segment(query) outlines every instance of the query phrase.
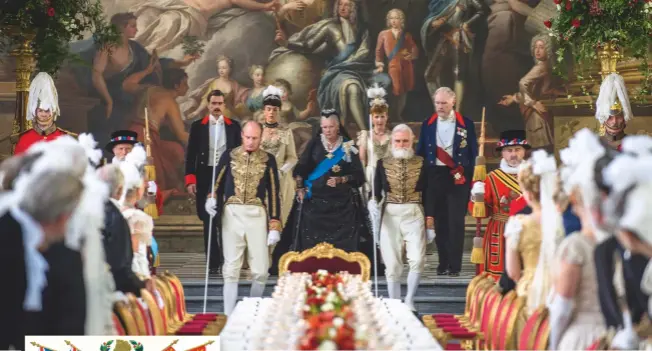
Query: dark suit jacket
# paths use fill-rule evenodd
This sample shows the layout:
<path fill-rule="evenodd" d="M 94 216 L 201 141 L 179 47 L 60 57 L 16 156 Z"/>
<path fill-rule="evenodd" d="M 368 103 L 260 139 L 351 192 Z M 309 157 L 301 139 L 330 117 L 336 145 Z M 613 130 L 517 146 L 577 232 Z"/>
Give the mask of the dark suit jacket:
<path fill-rule="evenodd" d="M 39 312 L 28 313 L 29 335 L 85 335 L 86 307 L 86 295 L 82 256 L 80 252 L 70 249 L 63 242 L 51 245 L 43 254 L 49 265 L 47 276 L 48 283 L 43 292 L 43 310 Z"/>
<path fill-rule="evenodd" d="M 102 232 L 104 248 L 107 262 L 111 268 L 117 290 L 126 293 L 130 292 L 140 297 L 140 290 L 145 287 L 144 283 L 138 278 L 132 270 L 133 250 L 131 240 L 131 235 L 128 223 L 122 214 L 119 208 L 110 201 L 105 202 L 105 226 Z"/>
<path fill-rule="evenodd" d="M 456 112 L 456 128 L 453 143 L 453 153 L 452 157 L 456 164 L 464 168 L 464 175 L 468 185 L 472 180 L 475 163 L 475 159 L 478 154 L 478 146 L 474 122 Z M 436 121 L 439 116 L 435 113 L 434 115 L 422 123 L 421 131 L 419 137 L 419 141 L 416 148 L 416 154 L 423 157 L 428 165 L 433 168 L 436 164 L 437 132 L 437 125 Z M 459 134 L 466 132 L 466 138 Z M 461 142 L 465 140 L 465 145 Z"/>
<path fill-rule="evenodd" d="M 211 179 L 212 175 L 212 168 L 208 166 L 208 158 L 213 156 L 209 154 L 209 129 L 211 125 L 209 122 L 210 116 L 205 117 L 192 123 L 190 130 L 185 163 L 185 185 L 196 184 L 197 190 L 197 200 L 196 202 L 198 217 L 203 220 L 208 219 L 204 206 L 206 198 L 215 180 Z M 236 147 L 241 145 L 241 128 L 239 123 L 224 116 L 226 140 L 226 152 Z"/>
<path fill-rule="evenodd" d="M 8 350 L 10 345 L 19 350 L 24 350 L 24 343 L 25 327 L 27 316 L 23 308 L 27 284 L 24 248 L 20 224 L 8 212 L 0 218 L 0 260 L 0 268 L 5 283 L 3 287 L 2 298 L 0 298 L 0 339 L 0 350 Z"/>

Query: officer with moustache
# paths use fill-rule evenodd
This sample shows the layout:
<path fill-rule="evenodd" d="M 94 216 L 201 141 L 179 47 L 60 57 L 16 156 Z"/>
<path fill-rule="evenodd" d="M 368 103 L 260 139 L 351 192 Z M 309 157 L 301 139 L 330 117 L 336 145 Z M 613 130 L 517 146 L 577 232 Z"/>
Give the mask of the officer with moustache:
<path fill-rule="evenodd" d="M 203 224 L 205 250 L 207 254 L 210 217 L 205 210 L 205 201 L 215 181 L 212 177 L 216 174 L 213 170 L 223 153 L 241 145 L 241 125 L 236 121 L 231 119 L 222 112 L 225 108 L 224 95 L 220 90 L 213 90 L 206 97 L 210 114 L 192 123 L 189 135 L 185 164 L 185 183 L 188 193 L 196 198 L 196 206 L 197 214 Z M 217 273 L 221 264 L 221 253 L 218 235 L 212 235 L 212 240 L 209 266 L 211 273 Z M 213 233 L 220 226 L 213 220 Z"/>

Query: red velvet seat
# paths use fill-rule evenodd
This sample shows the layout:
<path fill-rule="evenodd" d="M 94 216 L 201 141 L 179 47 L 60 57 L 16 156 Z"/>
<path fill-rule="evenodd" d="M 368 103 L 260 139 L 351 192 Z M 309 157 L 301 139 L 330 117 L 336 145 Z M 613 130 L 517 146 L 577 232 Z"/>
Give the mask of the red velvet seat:
<path fill-rule="evenodd" d="M 496 349 L 501 350 L 512 349 L 517 347 L 515 337 L 517 331 L 516 328 L 516 320 L 523 309 L 525 304 L 525 299 L 521 297 L 516 297 L 514 290 L 508 294 L 514 294 L 514 298 L 510 299 L 503 309 L 502 318 L 498 320 L 496 325 L 498 330 L 497 329 Z"/>
<path fill-rule="evenodd" d="M 285 254 L 279 259 L 279 275 L 289 272 L 298 272 L 313 273 L 319 270 L 326 270 L 331 273 L 336 273 L 344 271 L 353 274 L 360 274 L 365 282 L 370 278 L 371 265 L 367 256 L 359 252 L 347 252 L 336 248 L 332 245 L 324 242 L 317 245 L 300 253 L 292 251 Z"/>
<path fill-rule="evenodd" d="M 537 350 L 548 350 L 548 339 L 550 331 L 549 326 L 549 316 L 545 316 L 547 317 L 543 320 L 536 334 L 535 338 L 534 349 Z"/>
<path fill-rule="evenodd" d="M 122 336 L 126 336 L 125 328 L 123 326 L 120 320 L 115 313 L 114 311 L 112 314 L 112 319 L 114 327 L 114 328 L 116 331 L 117 335 Z"/>
<path fill-rule="evenodd" d="M 481 333 L 483 334 L 484 340 L 480 340 L 478 344 L 478 348 L 483 349 L 485 345 L 489 345 L 489 339 L 491 335 L 490 330 L 492 326 L 493 319 L 496 313 L 497 308 L 500 303 L 502 296 L 500 292 L 492 289 L 488 293 L 482 308 L 483 309 L 479 328 Z"/>
<path fill-rule="evenodd" d="M 534 311 L 527 320 L 520 334 L 518 348 L 522 350 L 538 350 L 535 345 L 537 336 L 540 332 L 541 327 L 544 321 L 548 316 L 548 312 L 546 306 L 541 306 Z"/>

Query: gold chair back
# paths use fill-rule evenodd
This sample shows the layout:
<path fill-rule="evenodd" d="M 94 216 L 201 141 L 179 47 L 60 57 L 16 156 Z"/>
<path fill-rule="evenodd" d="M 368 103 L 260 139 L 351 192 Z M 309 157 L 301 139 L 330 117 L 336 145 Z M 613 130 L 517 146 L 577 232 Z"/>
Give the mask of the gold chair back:
<path fill-rule="evenodd" d="M 150 316 L 152 320 L 154 335 L 168 335 L 164 325 L 163 314 L 156 301 L 149 291 L 143 289 L 141 292 L 141 297 L 145 302 L 148 308 Z"/>
<path fill-rule="evenodd" d="M 138 326 L 132 310 L 130 305 L 122 301 L 119 301 L 114 304 L 114 309 L 125 328 L 126 334 L 131 336 L 140 335 Z"/>
<path fill-rule="evenodd" d="M 324 263 L 340 261 L 344 261 L 344 265 L 353 263 L 358 265 L 363 280 L 366 281 L 370 280 L 371 265 L 367 256 L 359 252 L 349 252 L 336 248 L 331 244 L 323 242 L 312 248 L 299 252 L 292 251 L 288 252 L 281 257 L 279 263 L 279 276 L 290 271 L 290 266 L 295 263 L 301 263 L 307 260 L 324 260 Z M 316 267 L 319 269 L 328 269 L 328 267 Z"/>

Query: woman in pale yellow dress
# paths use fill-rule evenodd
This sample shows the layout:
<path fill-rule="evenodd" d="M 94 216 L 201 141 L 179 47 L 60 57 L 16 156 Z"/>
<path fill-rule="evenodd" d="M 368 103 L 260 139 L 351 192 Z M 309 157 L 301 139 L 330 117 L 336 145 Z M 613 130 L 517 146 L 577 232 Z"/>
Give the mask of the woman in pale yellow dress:
<path fill-rule="evenodd" d="M 295 191 L 295 182 L 292 176 L 292 171 L 298 160 L 293 134 L 292 130 L 278 123 L 279 110 L 282 104 L 281 97 L 282 91 L 276 87 L 272 86 L 268 86 L 263 92 L 263 110 L 264 118 L 261 148 L 265 151 L 275 156 L 279 171 L 279 176 L 281 208 L 281 220 L 284 225 L 293 203 Z"/>
<path fill-rule="evenodd" d="M 369 136 L 369 131 L 365 130 L 360 131 L 357 142 L 360 158 L 365 170 L 366 181 L 363 194 L 366 198 L 371 190 L 370 185 L 372 182 L 378 160 L 388 156 L 391 152 L 390 147 L 391 135 L 388 125 L 388 113 L 389 107 L 385 99 L 386 93 L 382 87 L 375 86 L 367 90 L 367 94 L 370 101 L 370 113 L 373 135 L 372 139 Z"/>
<path fill-rule="evenodd" d="M 224 95 L 225 107 L 222 114 L 230 118 L 237 119 L 242 116 L 237 116 L 235 107 L 239 104 L 244 102 L 247 96 L 248 89 L 239 85 L 236 81 L 231 78 L 231 74 L 233 67 L 233 60 L 225 56 L 221 55 L 216 60 L 218 76 L 210 79 L 189 94 L 190 97 L 200 104 L 193 112 L 189 114 L 188 119 L 194 119 L 202 116 L 202 114 L 207 112 L 207 97 L 210 92 L 214 90 L 220 90 Z"/>

